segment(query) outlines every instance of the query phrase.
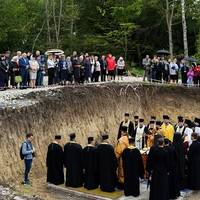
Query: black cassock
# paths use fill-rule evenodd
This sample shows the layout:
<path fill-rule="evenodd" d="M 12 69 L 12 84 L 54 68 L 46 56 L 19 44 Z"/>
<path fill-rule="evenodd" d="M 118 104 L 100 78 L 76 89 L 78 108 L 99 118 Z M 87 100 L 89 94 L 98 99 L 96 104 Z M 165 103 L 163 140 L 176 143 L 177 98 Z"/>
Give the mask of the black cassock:
<path fill-rule="evenodd" d="M 172 146 L 168 146 L 166 147 L 165 147 L 168 153 L 169 161 L 169 198 L 171 199 L 175 199 L 180 196 L 180 183 L 179 172 L 178 155 L 174 147 Z"/>
<path fill-rule="evenodd" d="M 57 185 L 63 184 L 64 183 L 64 179 L 63 158 L 63 150 L 61 146 L 55 143 L 51 143 L 48 147 L 47 158 L 46 157 L 47 173 L 47 182 Z"/>
<path fill-rule="evenodd" d="M 152 200 L 167 200 L 169 199 L 168 184 L 168 179 L 169 165 L 169 161 L 168 154 L 167 150 L 161 147 L 159 147 L 153 146 L 150 150 L 147 161 L 147 170 L 152 176 L 152 178 L 150 184 L 150 195 L 149 199 Z"/>
<path fill-rule="evenodd" d="M 136 148 L 132 149 L 129 148 L 125 149 L 122 155 L 123 162 L 124 176 L 124 192 L 125 196 L 132 196 L 136 197 L 140 195 L 140 185 L 139 178 L 144 178 L 144 169 L 142 157 L 139 150 Z"/>
<path fill-rule="evenodd" d="M 64 147 L 64 164 L 66 168 L 66 186 L 70 187 L 74 187 L 74 188 L 78 187 L 82 187 L 83 183 L 83 176 L 82 157 L 82 149 L 81 145 L 78 144 L 73 142 L 68 142 Z"/>
<path fill-rule="evenodd" d="M 188 156 L 188 172 L 189 184 L 189 188 L 193 190 L 200 190 L 200 143 L 197 141 L 193 141 L 189 149 Z"/>
<path fill-rule="evenodd" d="M 128 134 L 132 137 L 134 137 L 134 126 L 133 122 L 130 121 L 128 128 Z M 124 121 L 123 120 L 120 124 L 119 131 L 118 130 L 118 135 L 117 139 L 121 138 L 121 130 L 123 126 Z"/>
<path fill-rule="evenodd" d="M 93 146 L 87 145 L 83 150 L 83 169 L 85 170 L 84 177 L 84 187 L 89 190 L 98 188 L 99 183 L 98 182 L 98 163 L 97 152 L 97 148 Z"/>
<path fill-rule="evenodd" d="M 186 183 L 184 182 L 186 182 L 185 171 L 186 165 L 184 151 L 184 146 L 183 142 L 182 135 L 178 133 L 175 133 L 174 136 L 173 143 L 172 147 L 173 146 L 176 152 L 178 160 L 177 161 L 177 168 L 178 166 L 177 172 L 178 172 L 177 174 L 178 182 L 180 189 L 180 190 L 185 188 Z"/>
<path fill-rule="evenodd" d="M 102 143 L 104 144 L 100 144 L 97 148 L 98 154 L 98 165 L 99 181 L 101 190 L 107 192 L 113 192 L 115 189 L 117 181 L 117 177 L 116 173 L 117 167 L 117 160 L 115 155 L 114 148 L 109 144 Z"/>

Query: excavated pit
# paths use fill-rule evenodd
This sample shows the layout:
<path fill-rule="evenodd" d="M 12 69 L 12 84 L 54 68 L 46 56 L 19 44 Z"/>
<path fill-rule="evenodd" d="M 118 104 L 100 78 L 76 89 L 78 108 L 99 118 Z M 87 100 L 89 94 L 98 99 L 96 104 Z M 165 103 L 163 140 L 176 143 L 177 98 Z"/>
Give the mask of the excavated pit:
<path fill-rule="evenodd" d="M 119 84 L 111 83 L 109 84 L 78 86 L 72 86 L 41 91 L 34 91 L 23 96 L 17 97 L 8 104 L 0 104 L 1 109 L 0 112 L 0 183 L 12 183 L 21 180 L 23 171 L 23 163 L 20 159 L 19 154 L 19 149 L 24 138 L 26 132 L 31 132 L 35 135 L 33 143 L 37 151 L 37 156 L 33 164 L 32 176 L 35 178 L 45 177 L 46 173 L 46 163 L 45 165 L 46 153 L 48 144 L 53 140 L 55 134 L 60 133 L 63 135 L 63 144 L 68 140 L 68 134 L 73 131 L 77 133 L 77 141 L 85 146 L 87 136 L 91 134 L 97 138 L 101 132 L 105 131 L 109 133 L 112 142 L 115 143 L 119 124 L 123 117 L 124 112 L 129 112 L 132 116 L 137 114 L 148 120 L 151 115 L 155 115 L 161 118 L 163 113 L 169 114 L 175 122 L 176 116 L 181 114 L 186 117 L 193 118 L 200 115 L 200 88 L 190 88 L 170 86 L 148 85 L 144 85 L 135 83 L 125 84 Z M 22 104 L 18 102 L 29 102 L 26 104 Z"/>

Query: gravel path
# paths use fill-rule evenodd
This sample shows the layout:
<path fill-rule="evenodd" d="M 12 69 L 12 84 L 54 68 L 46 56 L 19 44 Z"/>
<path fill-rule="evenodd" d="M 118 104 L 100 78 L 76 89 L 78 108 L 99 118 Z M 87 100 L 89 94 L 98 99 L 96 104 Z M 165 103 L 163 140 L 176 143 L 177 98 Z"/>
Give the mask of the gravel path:
<path fill-rule="evenodd" d="M 57 85 L 55 86 L 48 87 L 46 86 L 41 88 L 33 89 L 26 89 L 22 90 L 18 89 L 8 89 L 4 91 L 0 91 L 0 109 L 9 108 L 13 108 L 13 109 L 32 105 L 37 103 L 37 101 L 33 101 L 35 100 L 31 99 L 32 100 L 25 98 L 27 95 L 33 92 L 38 92 L 55 90 L 56 89 L 63 88 L 63 86 L 57 86 Z M 129 76 L 131 77 L 124 77 L 123 81 L 114 81 L 117 82 L 125 83 L 128 82 L 142 82 L 142 78 L 133 77 Z M 99 83 L 89 83 L 89 85 L 104 84 L 106 84 L 102 82 L 97 82 Z M 73 87 L 73 85 L 68 85 L 70 86 L 64 86 L 67 87 Z M 105 82 L 108 83 L 110 82 Z"/>

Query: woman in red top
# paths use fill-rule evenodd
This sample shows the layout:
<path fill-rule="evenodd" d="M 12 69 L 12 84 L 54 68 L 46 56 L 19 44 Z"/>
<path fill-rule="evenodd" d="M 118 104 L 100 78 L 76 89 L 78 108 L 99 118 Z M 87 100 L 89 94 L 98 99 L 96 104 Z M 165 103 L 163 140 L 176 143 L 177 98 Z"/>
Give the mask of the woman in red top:
<path fill-rule="evenodd" d="M 194 84 L 198 86 L 199 85 L 200 87 L 200 66 L 198 65 L 194 65 Z"/>
<path fill-rule="evenodd" d="M 107 63 L 107 68 L 108 72 L 109 80 L 113 80 L 115 75 L 115 72 L 116 62 L 113 58 L 111 54 L 110 53 L 106 59 Z"/>

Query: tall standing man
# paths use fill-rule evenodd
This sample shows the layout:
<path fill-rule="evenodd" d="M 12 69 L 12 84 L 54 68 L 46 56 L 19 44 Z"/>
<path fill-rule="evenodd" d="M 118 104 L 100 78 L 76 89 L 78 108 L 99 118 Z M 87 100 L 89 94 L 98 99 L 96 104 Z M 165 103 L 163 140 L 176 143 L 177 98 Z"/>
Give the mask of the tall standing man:
<path fill-rule="evenodd" d="M 35 151 L 34 147 L 32 145 L 33 135 L 32 133 L 28 133 L 26 136 L 26 139 L 22 145 L 22 154 L 24 157 L 25 168 L 24 175 L 24 180 L 23 184 L 30 185 L 31 183 L 29 179 L 29 173 L 31 169 L 32 165 L 32 163 Z"/>

